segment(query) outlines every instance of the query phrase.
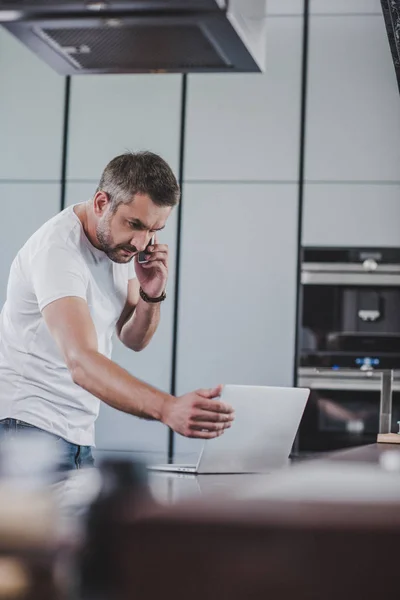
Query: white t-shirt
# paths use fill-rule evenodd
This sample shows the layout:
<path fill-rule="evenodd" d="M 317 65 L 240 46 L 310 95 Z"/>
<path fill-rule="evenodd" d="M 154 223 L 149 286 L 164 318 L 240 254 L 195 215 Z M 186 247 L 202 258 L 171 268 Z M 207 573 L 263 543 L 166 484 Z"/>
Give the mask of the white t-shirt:
<path fill-rule="evenodd" d="M 7 290 L 7 299 L 0 316 L 0 418 L 15 418 L 29 423 L 79 445 L 94 445 L 94 423 L 98 415 L 100 400 L 74 383 L 60 351 L 46 325 L 41 312 L 45 306 L 58 299 L 69 296 L 81 297 L 87 301 L 97 334 L 98 350 L 107 357 L 111 356 L 113 334 L 127 297 L 128 280 L 135 277 L 133 261 L 127 264 L 118 264 L 111 261 L 105 253 L 95 248 L 89 241 L 73 208 L 69 207 L 44 224 L 24 245 L 12 263 Z"/>

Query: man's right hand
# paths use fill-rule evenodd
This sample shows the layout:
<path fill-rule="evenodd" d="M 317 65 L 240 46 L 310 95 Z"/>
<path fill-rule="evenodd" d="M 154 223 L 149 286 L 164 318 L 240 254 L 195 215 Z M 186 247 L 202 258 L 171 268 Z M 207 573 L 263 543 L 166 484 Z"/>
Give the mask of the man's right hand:
<path fill-rule="evenodd" d="M 234 418 L 234 412 L 232 407 L 218 400 L 222 390 L 222 385 L 212 389 L 201 389 L 167 401 L 164 408 L 162 420 L 164 424 L 168 425 L 172 430 L 186 437 L 194 438 L 209 439 L 217 437 L 223 434 L 226 428 L 229 428 Z"/>

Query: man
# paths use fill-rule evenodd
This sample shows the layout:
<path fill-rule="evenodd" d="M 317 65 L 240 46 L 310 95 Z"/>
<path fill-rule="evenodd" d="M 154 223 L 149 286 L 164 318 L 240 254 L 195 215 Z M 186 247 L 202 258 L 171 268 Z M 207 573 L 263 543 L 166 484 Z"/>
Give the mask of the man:
<path fill-rule="evenodd" d="M 168 247 L 157 242 L 148 247 L 151 237 L 163 229 L 172 210 L 179 200 L 179 186 L 170 168 L 162 158 L 149 152 L 124 154 L 113 159 L 105 168 L 95 195 L 90 201 L 67 208 L 42 226 L 25 244 L 13 262 L 8 282 L 7 299 L 0 318 L 0 428 L 2 432 L 38 429 L 46 436 L 51 435 L 63 448 L 65 458 L 61 468 L 70 469 L 93 465 L 91 447 L 94 443 L 94 423 L 98 414 L 100 400 L 121 411 L 147 419 L 159 420 L 184 436 L 208 439 L 220 436 L 233 420 L 233 409 L 216 399 L 221 389 L 199 390 L 176 398 L 137 379 L 111 360 L 111 340 L 114 330 L 125 345 L 135 351 L 140 351 L 150 343 L 160 319 L 160 303 L 164 300 L 168 273 Z M 147 262 L 140 264 L 136 255 L 145 249 Z"/>

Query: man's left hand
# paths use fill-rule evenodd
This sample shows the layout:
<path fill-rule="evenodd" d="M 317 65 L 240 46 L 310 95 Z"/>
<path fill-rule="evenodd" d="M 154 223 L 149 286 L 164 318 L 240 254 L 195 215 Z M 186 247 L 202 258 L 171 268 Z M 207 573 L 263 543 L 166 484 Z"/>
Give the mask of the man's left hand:
<path fill-rule="evenodd" d="M 154 245 L 150 246 L 146 249 L 146 258 L 147 262 L 142 264 L 138 263 L 137 257 L 135 257 L 135 270 L 139 283 L 143 290 L 149 297 L 154 298 L 160 297 L 165 290 L 168 277 L 168 246 L 164 244 L 158 244 L 156 238 Z"/>

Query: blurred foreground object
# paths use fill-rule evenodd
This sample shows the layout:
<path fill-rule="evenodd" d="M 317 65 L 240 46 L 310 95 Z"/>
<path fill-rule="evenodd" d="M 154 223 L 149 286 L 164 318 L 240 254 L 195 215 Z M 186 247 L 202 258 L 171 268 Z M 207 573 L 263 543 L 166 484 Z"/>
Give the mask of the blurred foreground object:
<path fill-rule="evenodd" d="M 58 586 L 57 573 L 63 552 L 58 533 L 58 510 L 50 489 L 50 484 L 56 476 L 55 469 L 58 462 L 57 444 L 50 438 L 31 433 L 19 433 L 1 440 L 0 449 L 0 599 L 39 600 L 57 600 L 65 597 Z"/>
<path fill-rule="evenodd" d="M 147 471 L 144 465 L 129 461 L 105 460 L 100 464 L 101 484 L 98 496 L 91 505 L 87 518 L 86 537 L 85 543 L 77 562 L 77 566 L 81 573 L 80 596 L 86 600 L 116 599 L 115 593 L 118 588 L 118 582 L 114 579 L 118 572 L 118 566 L 115 562 L 118 558 L 115 549 L 119 542 L 119 530 L 115 528 L 115 524 L 129 522 L 133 528 L 131 534 L 135 535 L 135 524 L 149 514 L 153 513 L 157 506 L 152 497 L 148 485 Z M 136 574 L 136 565 L 132 563 L 130 567 Z M 131 598 L 136 591 L 132 590 Z"/>
<path fill-rule="evenodd" d="M 32 585 L 31 577 L 27 569 L 20 560 L 13 558 L 0 558 L 0 599 L 15 599 L 25 597 Z"/>
<path fill-rule="evenodd" d="M 384 471 L 377 465 L 331 463 L 327 461 L 311 461 L 306 464 L 266 477 L 263 484 L 242 491 L 242 499 L 234 501 L 214 497 L 195 502 L 182 502 L 171 507 L 147 506 L 147 512 L 138 497 L 133 503 L 114 493 L 113 510 L 108 507 L 103 513 L 94 505 L 88 544 L 97 555 L 97 573 L 106 584 L 85 595 L 84 599 L 121 600 L 157 600 L 162 597 L 173 597 L 177 600 L 248 599 L 311 600 L 366 600 L 379 597 L 383 593 L 398 597 L 398 548 L 400 536 L 400 477 L 398 473 Z"/>

